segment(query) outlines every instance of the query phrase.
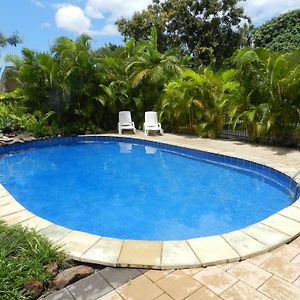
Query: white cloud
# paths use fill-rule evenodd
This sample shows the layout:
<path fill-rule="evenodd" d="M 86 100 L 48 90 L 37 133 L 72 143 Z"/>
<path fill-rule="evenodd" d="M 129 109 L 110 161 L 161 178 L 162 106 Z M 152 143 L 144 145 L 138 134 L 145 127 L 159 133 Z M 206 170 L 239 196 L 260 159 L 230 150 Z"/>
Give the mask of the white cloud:
<path fill-rule="evenodd" d="M 104 36 L 110 36 L 119 35 L 119 33 L 116 26 L 113 24 L 107 23 L 109 24 L 104 25 L 100 30 L 95 32 L 95 35 Z M 93 32 L 92 33 L 93 35 Z"/>
<path fill-rule="evenodd" d="M 125 0 L 127 1 L 121 0 L 88 0 L 86 6 L 87 10 L 100 13 L 107 16 L 109 20 L 114 22 L 116 19 L 122 16 L 125 17 L 131 17 L 135 11 L 140 11 L 146 8 L 153 1 L 149 0 Z"/>
<path fill-rule="evenodd" d="M 250 16 L 252 20 L 255 25 L 260 25 L 266 21 L 274 17 L 293 9 L 299 9 L 300 5 L 299 0 L 271 0 L 273 1 L 267 0 L 247 0 L 243 5 L 245 9 L 246 14 Z"/>
<path fill-rule="evenodd" d="M 150 4 L 152 3 L 152 0 L 65 0 L 65 3 L 52 4 L 56 11 L 55 18 L 57 27 L 79 34 L 86 33 L 95 36 L 111 36 L 119 34 L 114 23 L 120 17 L 130 18 L 134 12 L 143 10 Z M 246 0 L 246 2 L 241 1 L 241 5 L 245 6 L 245 13 L 252 18 L 252 20 L 255 25 L 259 25 L 275 16 L 293 9 L 300 8 L 299 0 L 271 0 Z M 41 3 L 42 5 L 42 0 L 31 0 L 34 4 Z M 47 27 L 49 25 L 42 25 L 43 27 Z"/>
<path fill-rule="evenodd" d="M 90 32 L 91 28 L 91 22 L 89 18 L 85 15 L 83 10 L 80 7 L 72 5 L 60 5 L 60 6 L 56 12 L 55 17 L 56 24 L 58 28 L 61 28 L 72 32 L 76 32 L 77 34 L 88 33 Z"/>
<path fill-rule="evenodd" d="M 31 0 L 31 4 L 32 3 L 37 6 L 41 7 L 45 7 L 44 3 L 42 1 L 36 0 Z"/>
<path fill-rule="evenodd" d="M 52 25 L 48 22 L 45 22 L 41 24 L 41 28 L 50 28 L 51 26 Z"/>

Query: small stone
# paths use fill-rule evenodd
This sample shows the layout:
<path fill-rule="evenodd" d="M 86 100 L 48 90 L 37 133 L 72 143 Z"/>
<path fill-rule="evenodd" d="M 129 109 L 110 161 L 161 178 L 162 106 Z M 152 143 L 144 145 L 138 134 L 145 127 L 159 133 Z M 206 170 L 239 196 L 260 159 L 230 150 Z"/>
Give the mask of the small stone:
<path fill-rule="evenodd" d="M 44 288 L 43 283 L 39 281 L 35 280 L 33 280 L 26 282 L 24 285 L 25 290 L 26 290 L 30 293 L 31 299 L 36 299 L 42 295 Z"/>
<path fill-rule="evenodd" d="M 62 289 L 68 285 L 73 283 L 94 273 L 94 269 L 90 267 L 81 265 L 79 266 L 73 267 L 65 270 L 61 272 L 54 278 L 53 282 L 54 286 L 58 289 Z"/>
<path fill-rule="evenodd" d="M 49 263 L 48 264 L 46 268 L 47 272 L 47 273 L 51 275 L 51 276 L 55 276 L 57 275 L 59 270 L 58 266 L 56 262 L 51 262 Z"/>

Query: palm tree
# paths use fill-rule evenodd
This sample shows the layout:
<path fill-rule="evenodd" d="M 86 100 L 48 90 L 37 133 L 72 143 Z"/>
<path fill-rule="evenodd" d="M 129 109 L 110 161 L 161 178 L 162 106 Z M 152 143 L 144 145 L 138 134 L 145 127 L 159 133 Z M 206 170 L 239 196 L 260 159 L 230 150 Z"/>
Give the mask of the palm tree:
<path fill-rule="evenodd" d="M 218 136 L 221 132 L 224 123 L 223 114 L 223 108 L 229 97 L 229 93 L 234 87 L 233 82 L 230 82 L 231 77 L 214 73 L 209 67 L 201 70 L 197 73 L 189 69 L 184 72 L 182 77 L 173 81 L 166 85 L 161 107 L 160 113 L 163 119 L 170 123 L 173 128 L 177 129 L 181 126 L 185 127 L 188 123 L 189 130 L 192 134 L 195 130 L 195 125 L 197 126 L 197 130 L 201 136 L 210 137 Z"/>
<path fill-rule="evenodd" d="M 245 122 L 252 139 L 261 136 L 265 136 L 270 137 L 275 143 L 291 143 L 293 139 L 300 121 L 300 49 L 290 54 L 285 54 L 273 53 L 265 49 L 256 48 L 258 49 L 242 49 L 236 54 L 235 61 L 240 69 L 240 77 L 244 92 L 244 100 L 237 105 L 235 120 L 241 119 Z"/>
<path fill-rule="evenodd" d="M 154 27 L 151 31 L 151 36 L 149 40 L 136 42 L 132 41 L 127 47 L 129 51 L 128 60 L 128 64 L 126 70 L 129 82 L 132 88 L 132 96 L 135 102 L 135 104 L 139 112 L 142 112 L 148 110 L 152 110 L 158 101 L 163 90 L 164 84 L 176 76 L 181 76 L 183 69 L 182 62 L 176 52 L 177 51 L 171 50 L 165 53 L 160 53 L 157 47 L 157 32 Z M 141 113 L 139 117 L 142 121 L 143 114 Z"/>

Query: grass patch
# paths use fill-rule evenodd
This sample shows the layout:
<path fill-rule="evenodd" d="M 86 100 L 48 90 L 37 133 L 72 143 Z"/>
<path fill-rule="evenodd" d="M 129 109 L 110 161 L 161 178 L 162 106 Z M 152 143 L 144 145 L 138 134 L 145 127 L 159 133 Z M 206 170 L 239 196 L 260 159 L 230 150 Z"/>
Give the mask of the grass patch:
<path fill-rule="evenodd" d="M 51 275 L 46 272 L 46 265 L 50 262 L 54 262 L 61 263 L 64 258 L 63 252 L 59 250 L 59 247 L 53 245 L 44 237 L 39 234 L 35 230 L 25 229 L 18 225 L 10 226 L 0 220 L 0 300 L 19 300 L 30 299 L 30 295 L 24 291 L 24 284 L 31 280 L 37 280 L 43 282 L 46 289 L 51 283 Z"/>

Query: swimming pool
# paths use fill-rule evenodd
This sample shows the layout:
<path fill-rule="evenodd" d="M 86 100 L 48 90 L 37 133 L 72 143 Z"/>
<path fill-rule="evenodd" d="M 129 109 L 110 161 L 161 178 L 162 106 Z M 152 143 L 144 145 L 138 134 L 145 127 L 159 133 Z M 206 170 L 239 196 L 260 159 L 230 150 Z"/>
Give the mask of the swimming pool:
<path fill-rule="evenodd" d="M 292 180 L 283 173 L 259 164 L 248 161 L 187 148 L 128 138 L 106 137 L 76 137 L 70 138 L 43 140 L 24 144 L 0 148 L 0 181 L 22 205 L 35 214 L 57 224 L 73 229 L 114 238 L 144 240 L 180 240 L 226 233 L 255 223 L 271 215 L 290 204 L 287 193 Z"/>

